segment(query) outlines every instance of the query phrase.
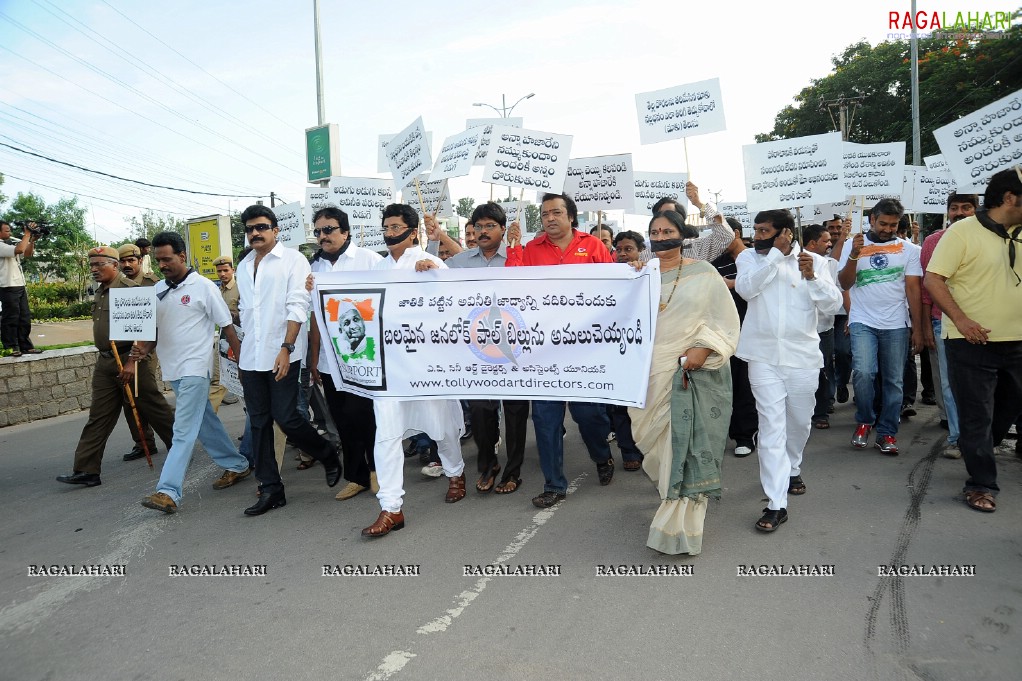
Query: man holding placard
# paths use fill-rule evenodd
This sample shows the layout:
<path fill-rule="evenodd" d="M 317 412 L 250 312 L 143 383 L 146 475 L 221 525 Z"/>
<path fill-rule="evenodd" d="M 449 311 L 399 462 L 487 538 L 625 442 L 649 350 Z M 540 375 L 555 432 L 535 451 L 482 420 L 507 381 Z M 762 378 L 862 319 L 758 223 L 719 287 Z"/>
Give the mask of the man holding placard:
<path fill-rule="evenodd" d="M 613 259 L 600 239 L 578 230 L 577 208 L 573 200 L 567 194 L 544 194 L 541 203 L 541 218 L 544 232 L 523 247 L 519 244 L 521 237 L 521 226 L 513 224 L 508 232 L 507 266 L 600 263 L 613 263 Z M 533 400 L 532 415 L 541 466 L 545 477 L 544 492 L 532 499 L 534 506 L 548 508 L 566 498 L 567 484 L 563 469 L 563 429 L 565 401 Z M 600 485 L 608 485 L 613 480 L 614 464 L 607 438 L 612 428 L 606 406 L 588 402 L 570 402 L 567 407 L 576 423 L 591 458 L 596 464 Z"/>
<path fill-rule="evenodd" d="M 691 203 L 698 208 L 711 230 L 709 236 L 686 238 L 683 248 L 684 256 L 694 259 L 712 261 L 725 252 L 731 244 L 734 238 L 733 230 L 724 220 L 712 203 L 700 201 L 698 187 L 691 182 L 686 182 L 685 195 Z M 663 197 L 654 204 L 652 211 L 654 216 L 663 211 L 672 210 L 686 218 L 686 210 L 683 204 L 671 197 Z"/>
<path fill-rule="evenodd" d="M 139 362 L 159 343 L 163 357 L 163 375 L 171 384 L 176 396 L 176 414 L 173 439 L 156 491 L 141 502 L 143 506 L 169 514 L 176 512 L 183 492 L 184 478 L 193 452 L 196 439 L 200 440 L 213 461 L 226 470 L 212 487 L 219 490 L 232 486 L 252 472 L 245 458 L 239 453 L 214 410 L 209 398 L 212 357 L 211 339 L 216 326 L 221 326 L 233 351 L 239 353 L 239 342 L 231 321 L 231 314 L 215 284 L 189 267 L 184 239 L 176 232 L 161 232 L 152 239 L 154 260 L 165 278 L 156 285 L 158 342 L 138 342 L 132 349 L 121 379 L 130 378 L 130 361 Z"/>
<path fill-rule="evenodd" d="M 99 351 L 92 377 L 92 394 L 88 420 L 82 432 L 75 454 L 73 473 L 58 476 L 56 481 L 90 487 L 100 485 L 101 461 L 106 443 L 117 422 L 123 399 L 124 385 L 119 378 L 120 372 L 110 341 L 110 289 L 137 286 L 134 282 L 122 276 L 120 272 L 118 251 L 108 246 L 100 246 L 89 250 L 89 264 L 92 277 L 99 285 L 93 304 L 93 324 L 94 342 Z M 125 367 L 138 374 L 138 390 L 135 400 L 141 418 L 149 422 L 169 450 L 173 439 L 174 412 L 163 396 L 147 360 L 133 361 L 127 358 L 131 346 L 131 342 L 116 343 L 116 351 L 127 360 Z"/>

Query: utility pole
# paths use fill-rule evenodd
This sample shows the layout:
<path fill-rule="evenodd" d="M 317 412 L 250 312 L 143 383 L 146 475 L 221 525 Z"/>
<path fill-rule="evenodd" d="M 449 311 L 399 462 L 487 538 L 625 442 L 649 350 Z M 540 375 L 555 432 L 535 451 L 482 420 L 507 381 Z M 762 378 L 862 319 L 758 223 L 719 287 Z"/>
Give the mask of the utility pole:
<path fill-rule="evenodd" d="M 314 35 L 315 51 L 318 126 L 322 126 L 326 123 L 326 118 L 324 94 L 324 85 L 320 28 L 319 0 L 313 0 L 314 12 Z M 323 180 L 318 183 L 322 187 L 326 187 L 330 184 L 328 180 Z"/>
<path fill-rule="evenodd" d="M 910 47 L 910 57 L 911 65 L 910 69 L 911 91 L 911 110 L 913 145 L 912 144 L 913 166 L 921 165 L 921 144 L 919 100 L 918 50 L 917 29 L 913 20 Z M 912 0 L 911 6 L 912 17 L 916 17 L 916 0 Z"/>
<path fill-rule="evenodd" d="M 850 129 L 854 120 L 855 111 L 861 104 L 865 96 L 849 97 L 842 97 L 831 100 L 825 100 L 821 98 L 819 105 L 819 111 L 827 110 L 831 117 L 832 123 L 837 131 L 841 133 L 842 141 L 849 141 Z M 834 121 L 834 108 L 838 109 L 838 120 Z M 849 114 L 849 107 L 851 110 Z"/>

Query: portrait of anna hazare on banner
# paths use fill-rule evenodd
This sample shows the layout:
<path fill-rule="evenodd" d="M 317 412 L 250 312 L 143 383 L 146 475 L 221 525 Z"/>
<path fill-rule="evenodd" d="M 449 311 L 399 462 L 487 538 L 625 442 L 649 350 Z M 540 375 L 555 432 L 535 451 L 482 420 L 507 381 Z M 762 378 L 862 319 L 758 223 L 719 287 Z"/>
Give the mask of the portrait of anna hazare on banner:
<path fill-rule="evenodd" d="M 386 389 L 379 309 L 383 298 L 382 291 L 355 291 L 347 290 L 342 293 L 324 292 L 323 308 L 330 345 L 337 361 L 343 383 L 371 390 Z"/>

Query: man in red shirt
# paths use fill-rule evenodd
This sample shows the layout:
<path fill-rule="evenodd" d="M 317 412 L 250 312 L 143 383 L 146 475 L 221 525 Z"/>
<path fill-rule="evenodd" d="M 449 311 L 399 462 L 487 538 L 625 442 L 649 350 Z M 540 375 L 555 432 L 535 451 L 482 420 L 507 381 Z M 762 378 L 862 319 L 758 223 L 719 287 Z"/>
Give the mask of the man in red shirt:
<path fill-rule="evenodd" d="M 573 200 L 565 194 L 544 194 L 541 204 L 541 216 L 543 232 L 523 248 L 520 244 L 520 226 L 516 221 L 508 229 L 507 266 L 534 265 L 549 265 L 616 262 L 600 239 L 578 230 L 577 208 Z M 545 479 L 544 492 L 531 500 L 536 507 L 545 508 L 553 506 L 566 497 L 567 483 L 563 470 L 563 426 L 565 411 L 565 401 L 536 400 L 532 402 L 532 416 L 541 466 Z M 612 428 L 605 406 L 587 402 L 570 402 L 568 409 L 576 423 L 591 458 L 596 464 L 600 485 L 606 485 L 611 482 L 615 468 L 607 438 Z"/>

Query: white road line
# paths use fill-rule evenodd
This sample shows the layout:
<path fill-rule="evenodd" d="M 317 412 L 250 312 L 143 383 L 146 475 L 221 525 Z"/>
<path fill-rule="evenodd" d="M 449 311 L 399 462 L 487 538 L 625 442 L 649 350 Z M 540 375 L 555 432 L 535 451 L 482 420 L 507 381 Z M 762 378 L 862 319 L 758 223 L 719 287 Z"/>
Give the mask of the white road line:
<path fill-rule="evenodd" d="M 480 596 L 492 578 L 484 577 L 477 581 L 472 588 L 462 592 L 454 597 L 454 607 L 446 610 L 444 614 L 431 620 L 417 629 L 416 633 L 426 635 L 442 633 L 448 629 L 456 618 L 463 614 L 467 607 Z M 558 503 L 554 507 L 537 512 L 531 524 L 518 533 L 490 565 L 498 565 L 513 559 L 551 518 L 562 504 Z M 364 681 L 385 681 L 401 671 L 411 658 L 415 657 L 414 652 L 396 651 L 389 654 L 375 670 L 364 677 Z M 589 473 L 583 473 L 570 482 L 566 492 L 569 495 L 576 491 L 582 480 L 587 477 Z"/>

